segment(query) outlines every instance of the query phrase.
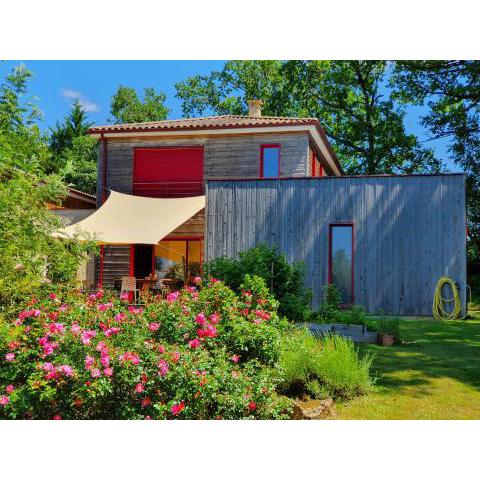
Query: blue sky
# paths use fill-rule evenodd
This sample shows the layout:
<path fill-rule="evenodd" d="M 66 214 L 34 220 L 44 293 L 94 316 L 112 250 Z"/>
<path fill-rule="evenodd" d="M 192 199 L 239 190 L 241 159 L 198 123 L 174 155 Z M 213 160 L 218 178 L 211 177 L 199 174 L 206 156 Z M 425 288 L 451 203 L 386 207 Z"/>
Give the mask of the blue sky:
<path fill-rule="evenodd" d="M 108 123 L 111 96 L 120 84 L 136 88 L 138 92 L 148 86 L 164 92 L 167 96 L 166 104 L 170 109 L 170 118 L 182 118 L 180 102 L 175 98 L 175 84 L 194 74 L 207 74 L 213 70 L 222 68 L 224 61 L 31 61 L 23 61 L 34 74 L 29 90 L 33 96 L 37 97 L 37 103 L 45 116 L 39 127 L 46 129 L 62 119 L 69 110 L 74 99 L 79 98 L 84 107 L 88 111 L 89 117 L 96 125 Z M 419 123 L 420 116 L 425 110 L 420 107 L 408 107 L 406 117 L 406 129 L 415 134 L 421 139 L 426 139 L 426 133 Z M 437 156 L 445 161 L 447 157 L 447 140 L 426 143 L 434 149 Z M 13 66 L 18 65 L 20 61 L 0 62 L 0 79 L 3 79 Z M 451 170 L 457 169 L 450 162 L 446 162 Z"/>

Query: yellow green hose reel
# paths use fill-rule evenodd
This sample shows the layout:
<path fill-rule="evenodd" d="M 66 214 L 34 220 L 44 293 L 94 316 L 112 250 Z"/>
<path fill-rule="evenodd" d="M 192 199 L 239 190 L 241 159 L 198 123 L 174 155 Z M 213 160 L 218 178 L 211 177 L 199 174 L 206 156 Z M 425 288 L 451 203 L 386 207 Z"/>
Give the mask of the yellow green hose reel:
<path fill-rule="evenodd" d="M 433 305 L 433 315 L 436 320 L 451 320 L 459 318 L 461 315 L 461 303 L 457 285 L 451 278 L 443 277 L 439 279 L 435 291 Z M 449 286 L 452 294 L 452 298 L 446 298 L 441 295 L 445 285 Z M 453 303 L 453 308 L 446 309 L 446 306 Z"/>

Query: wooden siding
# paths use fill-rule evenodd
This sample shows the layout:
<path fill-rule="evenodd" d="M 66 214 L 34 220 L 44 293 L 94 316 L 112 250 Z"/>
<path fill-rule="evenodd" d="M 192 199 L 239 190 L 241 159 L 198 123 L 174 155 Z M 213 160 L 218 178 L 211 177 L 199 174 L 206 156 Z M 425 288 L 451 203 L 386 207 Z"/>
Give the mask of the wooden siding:
<path fill-rule="evenodd" d="M 322 287 L 328 280 L 328 232 L 330 223 L 353 222 L 355 230 L 355 301 L 372 313 L 381 312 L 397 315 L 430 315 L 435 284 L 441 276 L 450 276 L 459 284 L 464 310 L 466 297 L 465 177 L 457 173 L 431 176 L 327 177 L 311 179 L 239 181 L 207 181 L 206 252 L 207 259 L 225 255 L 232 256 L 261 242 L 277 244 L 290 261 L 303 260 L 306 267 L 306 285 L 313 290 L 313 307 L 320 306 Z"/>
<path fill-rule="evenodd" d="M 203 237 L 205 229 L 205 208 L 200 211 L 168 235 L 170 237 Z"/>
<path fill-rule="evenodd" d="M 126 245 L 106 245 L 104 248 L 104 259 L 103 263 L 104 267 L 103 272 L 103 288 L 113 288 L 115 279 L 119 279 L 123 276 L 128 276 L 130 273 L 130 246 Z M 95 283 L 99 285 L 100 277 L 100 259 L 97 254 L 95 261 Z"/>
<path fill-rule="evenodd" d="M 138 147 L 151 148 L 173 146 L 204 146 L 204 179 L 221 178 L 259 178 L 260 146 L 266 143 L 281 143 L 281 175 L 287 177 L 297 176 L 302 177 L 307 176 L 308 160 L 308 133 L 296 133 L 294 134 L 263 134 L 232 136 L 184 138 L 144 138 L 108 139 L 107 146 L 107 171 L 106 188 L 124 193 L 132 194 L 133 170 L 133 150 Z M 97 193 L 98 205 L 101 204 L 102 183 L 103 175 L 103 144 L 99 141 L 99 152 Z"/>

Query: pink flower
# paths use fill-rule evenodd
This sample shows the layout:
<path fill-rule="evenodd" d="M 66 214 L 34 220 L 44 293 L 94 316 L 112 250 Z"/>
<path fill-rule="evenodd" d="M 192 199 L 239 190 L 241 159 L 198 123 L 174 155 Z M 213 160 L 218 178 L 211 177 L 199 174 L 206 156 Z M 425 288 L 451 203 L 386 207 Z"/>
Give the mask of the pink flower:
<path fill-rule="evenodd" d="M 113 374 L 113 368 L 109 367 L 108 367 L 104 369 L 104 374 L 109 377 L 111 377 Z"/>
<path fill-rule="evenodd" d="M 204 314 L 203 313 L 199 313 L 195 318 L 196 323 L 201 326 L 205 325 L 206 323 L 206 319 Z"/>
<path fill-rule="evenodd" d="M 5 359 L 9 362 L 13 362 L 15 359 L 15 354 L 10 352 L 6 354 Z"/>
<path fill-rule="evenodd" d="M 200 342 L 198 338 L 195 338 L 188 343 L 189 347 L 193 349 L 198 347 L 200 346 Z"/>
<path fill-rule="evenodd" d="M 125 293 L 121 293 L 120 298 L 121 301 L 128 301 L 129 299 L 129 294 L 124 292 Z"/>
<path fill-rule="evenodd" d="M 146 397 L 142 399 L 141 402 L 142 407 L 144 408 L 148 406 L 152 403 L 151 399 L 148 397 Z"/>
<path fill-rule="evenodd" d="M 161 354 L 165 353 L 165 347 L 161 345 L 159 345 L 158 348 L 158 352 Z"/>
<path fill-rule="evenodd" d="M 56 294 L 52 293 L 49 295 L 49 297 L 50 299 L 55 300 L 57 298 Z"/>
<path fill-rule="evenodd" d="M 87 330 L 83 332 L 81 336 L 82 343 L 85 345 L 89 345 L 91 343 L 91 339 L 97 335 L 97 332 L 94 330 Z"/>
<path fill-rule="evenodd" d="M 105 351 L 106 345 L 105 341 L 101 340 L 103 341 L 99 341 L 96 347 L 96 350 L 99 352 Z"/>
<path fill-rule="evenodd" d="M 101 371 L 97 368 L 93 368 L 95 369 L 92 369 L 90 373 L 91 373 L 92 378 L 97 378 L 101 376 Z"/>
<path fill-rule="evenodd" d="M 168 303 L 172 303 L 173 302 L 179 297 L 180 293 L 181 292 L 176 291 L 174 292 L 172 292 L 167 295 L 166 299 Z"/>
<path fill-rule="evenodd" d="M 192 286 L 188 286 L 187 288 L 186 286 L 186 289 L 188 292 L 193 294 L 196 293 L 196 287 Z"/>
<path fill-rule="evenodd" d="M 108 367 L 111 359 L 109 355 L 103 354 L 102 353 L 101 360 L 100 358 L 101 363 L 104 367 Z"/>
<path fill-rule="evenodd" d="M 254 401 L 250 401 L 249 405 L 248 406 L 249 410 L 251 411 L 255 411 L 257 408 L 257 406 L 255 402 Z"/>
<path fill-rule="evenodd" d="M 129 312 L 136 315 L 137 314 L 141 314 L 143 312 L 143 308 L 139 307 L 140 308 L 137 308 L 133 306 L 129 306 L 128 309 Z"/>
<path fill-rule="evenodd" d="M 4 395 L 0 396 L 0 405 L 4 406 L 8 404 L 10 401 L 9 397 Z"/>
<path fill-rule="evenodd" d="M 158 364 L 159 372 L 158 370 L 158 375 L 162 377 L 166 376 L 169 370 L 169 366 L 167 362 L 165 360 L 161 359 Z"/>
<path fill-rule="evenodd" d="M 210 323 L 214 324 L 218 324 L 220 321 L 220 316 L 216 313 L 214 313 L 210 315 L 209 318 Z"/>
<path fill-rule="evenodd" d="M 235 364 L 239 362 L 240 356 L 238 355 L 233 355 L 230 359 L 234 364 L 235 362 Z"/>
<path fill-rule="evenodd" d="M 74 323 L 70 327 L 72 334 L 77 335 L 79 335 L 80 334 L 82 330 L 80 326 L 78 324 Z"/>
<path fill-rule="evenodd" d="M 202 280 L 201 277 L 197 276 L 196 276 L 193 281 L 194 281 L 194 283 L 198 285 L 199 284 L 200 284 Z"/>
<path fill-rule="evenodd" d="M 174 404 L 171 408 L 171 412 L 174 416 L 178 416 L 181 413 L 185 407 L 185 405 L 183 401 L 178 404 Z"/>
<path fill-rule="evenodd" d="M 138 383 L 135 387 L 135 392 L 138 393 L 142 393 L 144 391 L 144 387 L 142 383 Z"/>
<path fill-rule="evenodd" d="M 213 283 L 218 283 L 219 281 L 219 280 L 213 277 L 212 276 L 210 280 L 212 284 Z"/>
<path fill-rule="evenodd" d="M 42 367 L 42 368 L 45 372 L 52 371 L 54 368 L 53 364 L 49 362 L 45 362 Z"/>
<path fill-rule="evenodd" d="M 63 312 L 67 310 L 69 308 L 68 305 L 64 304 L 62 304 L 59 308 L 59 310 Z"/>
<path fill-rule="evenodd" d="M 108 337 L 117 333 L 120 332 L 121 329 L 118 327 L 110 327 L 112 328 L 108 328 L 105 332 L 105 336 Z"/>
<path fill-rule="evenodd" d="M 125 352 L 124 354 L 119 356 L 119 360 L 126 362 L 129 361 L 135 365 L 137 365 L 140 361 L 138 355 L 132 352 Z"/>
<path fill-rule="evenodd" d="M 33 316 L 35 316 L 36 317 L 41 315 L 41 311 L 37 309 L 33 311 Z"/>
<path fill-rule="evenodd" d="M 105 304 L 99 304 L 97 308 L 99 311 L 103 312 L 107 310 L 108 308 L 109 307 Z"/>
<path fill-rule="evenodd" d="M 55 368 L 53 370 L 48 372 L 45 376 L 46 381 L 47 380 L 51 380 L 54 379 L 58 377 L 58 374 Z"/>
<path fill-rule="evenodd" d="M 151 324 L 150 322 L 148 329 L 149 327 L 149 330 L 153 332 L 153 331 L 157 331 L 160 327 L 161 326 L 157 323 L 153 322 Z"/>
<path fill-rule="evenodd" d="M 63 333 L 64 329 L 64 325 L 60 323 L 54 323 L 48 325 L 48 329 L 51 334 Z"/>
<path fill-rule="evenodd" d="M 56 414 L 55 416 L 54 414 L 53 420 L 62 420 L 62 416 L 58 414 Z"/>
<path fill-rule="evenodd" d="M 14 391 L 14 386 L 12 384 L 8 384 L 10 385 L 7 385 L 6 389 L 6 393 L 10 394 L 11 393 Z"/>
<path fill-rule="evenodd" d="M 59 368 L 60 372 L 67 377 L 72 377 L 74 373 L 74 371 L 72 367 L 68 365 L 61 365 Z"/>
<path fill-rule="evenodd" d="M 91 369 L 94 363 L 94 358 L 90 356 L 86 356 L 85 361 L 85 365 L 86 369 Z"/>
<path fill-rule="evenodd" d="M 102 298 L 104 293 L 103 290 L 99 290 L 95 295 L 97 299 L 98 299 Z"/>
<path fill-rule="evenodd" d="M 171 354 L 172 361 L 175 363 L 179 361 L 180 357 L 180 353 L 176 351 Z"/>

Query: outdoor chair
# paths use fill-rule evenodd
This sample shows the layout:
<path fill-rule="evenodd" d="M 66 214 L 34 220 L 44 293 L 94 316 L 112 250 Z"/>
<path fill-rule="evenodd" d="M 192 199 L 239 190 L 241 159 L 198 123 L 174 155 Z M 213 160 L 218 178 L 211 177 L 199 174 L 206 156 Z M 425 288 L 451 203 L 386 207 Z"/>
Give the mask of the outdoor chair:
<path fill-rule="evenodd" d="M 134 302 L 136 302 L 138 297 L 140 293 L 139 290 L 136 285 L 136 279 L 135 277 L 127 276 L 123 276 L 122 278 L 121 289 L 120 295 L 124 293 L 128 293 L 132 292 L 134 297 Z"/>

